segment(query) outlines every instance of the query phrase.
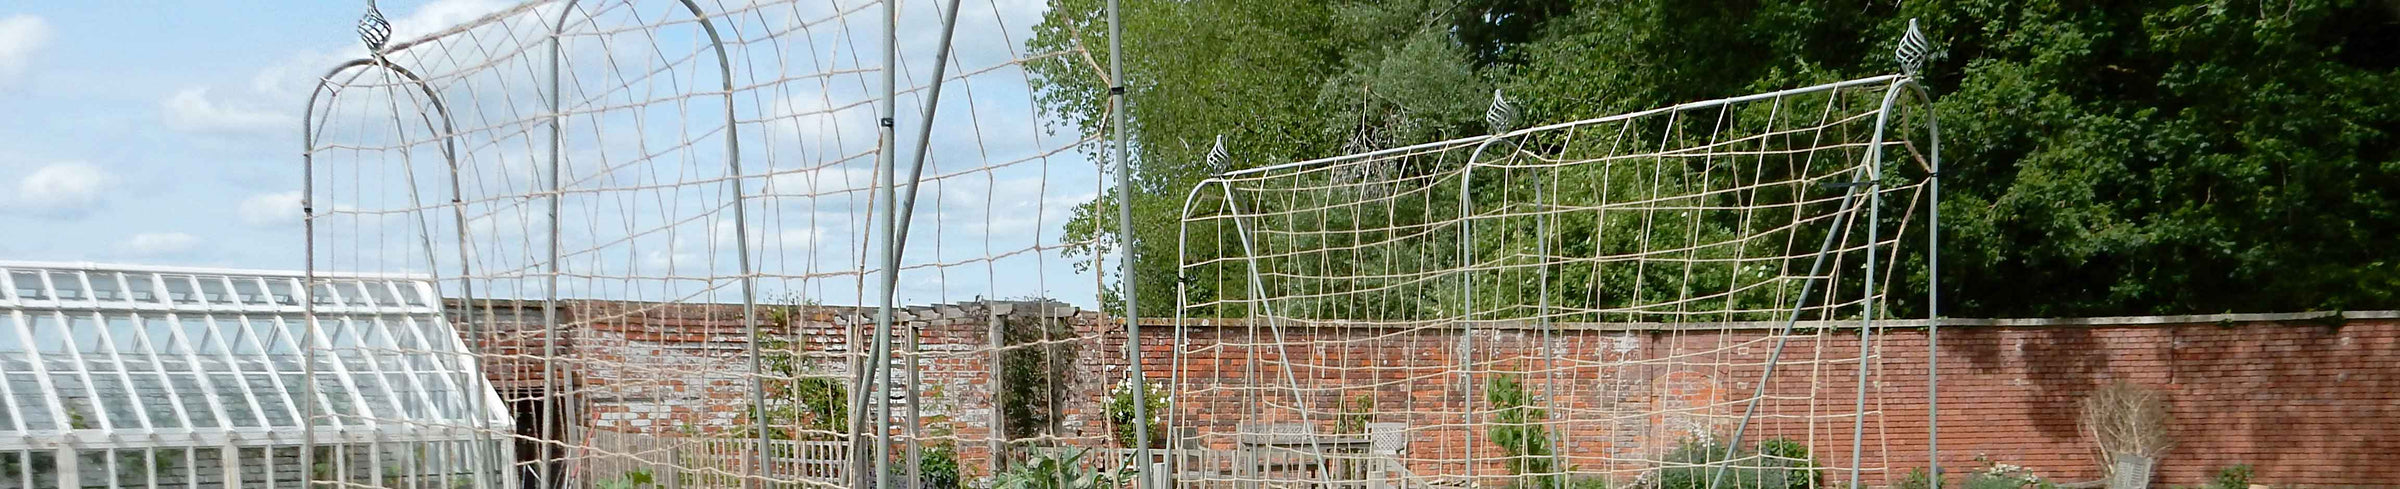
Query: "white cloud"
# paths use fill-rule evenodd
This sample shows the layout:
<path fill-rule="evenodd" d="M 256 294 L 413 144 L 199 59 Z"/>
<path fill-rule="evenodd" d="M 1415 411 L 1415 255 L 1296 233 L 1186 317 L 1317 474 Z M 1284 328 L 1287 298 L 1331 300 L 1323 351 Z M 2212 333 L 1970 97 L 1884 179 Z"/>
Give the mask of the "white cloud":
<path fill-rule="evenodd" d="M 29 70 L 32 59 L 49 41 L 51 30 L 46 21 L 40 17 L 29 15 L 15 15 L 0 19 L 0 86 L 4 86 Z"/>
<path fill-rule="evenodd" d="M 185 132 L 269 134 L 294 131 L 299 126 L 292 115 L 279 111 L 251 106 L 247 103 L 223 102 L 211 98 L 207 87 L 193 87 L 181 90 L 161 103 L 162 116 L 169 127 Z"/>
<path fill-rule="evenodd" d="M 193 235 L 177 232 L 161 232 L 157 233 L 141 233 L 118 245 L 118 251 L 138 257 L 154 257 L 183 254 L 195 249 L 199 243 L 199 239 Z"/>
<path fill-rule="evenodd" d="M 17 190 L 18 206 L 40 213 L 61 216 L 78 215 L 101 204 L 100 193 L 115 179 L 104 170 L 91 164 L 78 162 L 62 162 L 41 167 L 27 174 L 19 183 Z"/>
<path fill-rule="evenodd" d="M 263 227 L 282 226 L 299 222 L 301 218 L 301 195 L 298 190 L 254 195 L 243 200 L 238 206 L 238 215 L 243 222 L 250 225 Z"/>

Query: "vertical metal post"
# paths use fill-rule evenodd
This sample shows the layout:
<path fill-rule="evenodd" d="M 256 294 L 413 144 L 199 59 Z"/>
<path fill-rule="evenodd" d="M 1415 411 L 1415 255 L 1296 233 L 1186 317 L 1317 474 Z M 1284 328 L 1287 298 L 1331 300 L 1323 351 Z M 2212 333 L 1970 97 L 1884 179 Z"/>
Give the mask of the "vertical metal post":
<path fill-rule="evenodd" d="M 868 369 L 873 373 L 867 381 L 877 387 L 869 393 L 875 404 L 873 472 L 860 476 L 873 478 L 876 489 L 889 489 L 890 412 L 889 393 L 892 375 L 888 367 L 900 251 L 895 240 L 898 225 L 897 206 L 897 169 L 895 155 L 896 74 L 897 64 L 896 2 L 887 0 L 882 5 L 884 63 L 881 70 L 882 100 L 879 117 L 879 146 L 876 166 L 883 170 L 880 178 L 884 183 L 879 200 L 886 203 L 887 214 L 878 231 L 882 236 L 881 277 L 875 330 Z"/>
<path fill-rule="evenodd" d="M 561 10 L 549 40 L 548 86 L 545 94 L 551 116 L 546 128 L 549 146 L 546 188 L 548 192 L 548 254 L 545 270 L 547 277 L 542 309 L 544 389 L 537 419 L 540 436 L 537 463 L 537 488 L 561 487 L 556 481 L 552 464 L 554 449 L 553 441 L 559 438 L 556 428 L 558 423 L 552 383 L 556 376 L 558 316 L 556 311 L 557 291 L 559 282 L 561 251 L 558 241 L 560 234 L 561 186 L 563 137 L 562 88 L 561 73 L 563 28 L 568 15 L 576 9 L 575 1 L 570 0 Z"/>
<path fill-rule="evenodd" d="M 1119 269 L 1125 313 L 1123 318 L 1127 334 L 1126 349 L 1133 402 L 1135 449 L 1139 489 L 1152 489 L 1152 467 L 1148 428 L 1147 383 L 1141 363 L 1140 332 L 1135 254 L 1137 239 L 1133 231 L 1132 195 L 1135 191 L 1126 159 L 1127 147 L 1126 118 L 1126 83 L 1122 61 L 1123 33 L 1118 0 L 1106 0 L 1107 20 L 1110 31 L 1110 65 L 1112 85 L 1109 89 L 1113 139 L 1112 158 L 1117 180 L 1119 255 Z"/>

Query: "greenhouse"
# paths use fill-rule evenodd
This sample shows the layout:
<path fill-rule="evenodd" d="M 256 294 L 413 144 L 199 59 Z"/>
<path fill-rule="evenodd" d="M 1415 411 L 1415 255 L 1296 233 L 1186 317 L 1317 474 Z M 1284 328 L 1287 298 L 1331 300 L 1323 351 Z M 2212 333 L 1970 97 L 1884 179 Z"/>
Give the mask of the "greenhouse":
<path fill-rule="evenodd" d="M 158 487 L 162 488 L 301 487 L 304 477 L 378 487 L 508 487 L 510 416 L 443 315 L 437 288 L 425 276 L 319 275 L 305 295 L 302 273 L 99 265 L 0 262 L 0 409 L 0 487 Z"/>

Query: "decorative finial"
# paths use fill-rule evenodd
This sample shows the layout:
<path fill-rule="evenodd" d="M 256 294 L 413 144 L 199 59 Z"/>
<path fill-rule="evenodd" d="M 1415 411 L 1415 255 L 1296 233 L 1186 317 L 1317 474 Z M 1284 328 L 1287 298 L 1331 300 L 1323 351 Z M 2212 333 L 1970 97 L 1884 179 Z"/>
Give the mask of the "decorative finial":
<path fill-rule="evenodd" d="M 1229 154 L 1225 145 L 1225 137 L 1220 134 L 1215 137 L 1214 145 L 1204 154 L 1204 161 L 1211 173 L 1221 173 L 1230 169 L 1226 167 Z"/>
<path fill-rule="evenodd" d="M 361 39 L 371 52 L 379 53 L 391 37 L 391 29 L 389 23 L 377 8 L 374 1 L 370 0 L 367 4 L 367 10 L 358 23 L 357 31 Z"/>
<path fill-rule="evenodd" d="M 1492 101 L 1485 115 L 1486 121 L 1493 134 L 1505 132 L 1511 128 L 1517 115 L 1516 109 L 1503 95 L 1501 90 L 1494 89 Z"/>
<path fill-rule="evenodd" d="M 1895 56 L 1901 67 L 1903 74 L 1913 77 L 1919 76 L 1925 61 L 1931 52 L 1930 44 L 1925 35 L 1920 29 L 1917 20 L 1912 18 L 1903 36 L 1895 50 Z"/>

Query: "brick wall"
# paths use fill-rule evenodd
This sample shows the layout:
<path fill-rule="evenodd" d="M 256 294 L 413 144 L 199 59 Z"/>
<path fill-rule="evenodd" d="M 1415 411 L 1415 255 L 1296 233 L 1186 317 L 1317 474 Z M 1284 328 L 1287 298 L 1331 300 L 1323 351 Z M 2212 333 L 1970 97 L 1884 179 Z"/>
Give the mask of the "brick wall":
<path fill-rule="evenodd" d="M 2059 481 L 2098 478 L 2092 445 L 2076 423 L 2077 401 L 2097 387 L 2119 379 L 2161 388 L 2172 398 L 2178 446 L 2161 463 L 2162 483 L 2195 485 L 2226 464 L 2254 464 L 2258 481 L 2285 486 L 2378 486 L 2400 478 L 2400 465 L 2388 464 L 2400 443 L 2400 321 L 2385 313 L 2353 313 L 2350 321 L 2301 320 L 2298 315 L 2189 318 L 2104 318 L 2042 321 L 1953 320 L 1942 329 L 1942 463 L 1952 475 L 1983 466 L 1980 459 L 2025 466 Z M 1144 329 L 1145 370 L 1156 381 L 1179 378 L 1177 424 L 1197 429 L 1205 444 L 1223 448 L 1243 423 L 1298 422 L 1287 378 L 1309 388 L 1310 419 L 1328 430 L 1336 401 L 1372 397 L 1377 421 L 1409 424 L 1409 468 L 1420 475 L 1464 475 L 1470 455 L 1480 476 L 1505 474 L 1484 432 L 1466 427 L 1466 410 L 1488 410 L 1481 391 L 1493 372 L 1519 372 L 1538 406 L 1554 408 L 1567 421 L 1554 426 L 1578 471 L 1633 471 L 1698 434 L 1729 432 L 1752 392 L 1775 339 L 1764 326 L 1564 325 L 1549 334 L 1523 327 L 1487 327 L 1464 339 L 1455 331 L 1349 327 L 1286 330 L 1314 342 L 1274 344 L 1244 324 L 1182 328 L 1185 344 L 1220 346 L 1172 360 L 1177 330 L 1161 324 Z M 572 358 L 558 361 L 577 386 L 575 424 L 583 429 L 664 436 L 719 433 L 741 422 L 749 391 L 738 307 L 571 302 Z M 1092 313 L 1024 302 L 909 308 L 902 323 L 922 337 L 926 423 L 949 428 L 961 441 L 962 464 L 982 467 L 988 458 L 993 402 L 989 332 L 993 315 L 1024 315 L 1069 323 L 1083 335 L 1068 411 L 1057 435 L 1068 444 L 1109 444 L 1102 408 L 1107 388 L 1124 377 L 1123 331 Z M 1849 466 L 1851 413 L 1857 397 L 1855 329 L 1791 336 L 1755 423 L 1745 439 L 1787 438 L 1806 442 L 1825 466 Z M 1926 465 L 1926 337 L 1921 323 L 1902 322 L 1875 337 L 1878 361 L 1868 375 L 1865 465 L 1901 471 Z M 816 308 L 785 324 L 806 336 L 808 373 L 847 378 L 850 323 L 861 320 L 857 308 Z M 1475 375 L 1459 374 L 1461 346 L 1474 355 Z M 520 355 L 513 379 L 501 385 L 525 385 Z M 1869 472 L 1863 479 L 1879 484 L 1889 475 Z"/>

